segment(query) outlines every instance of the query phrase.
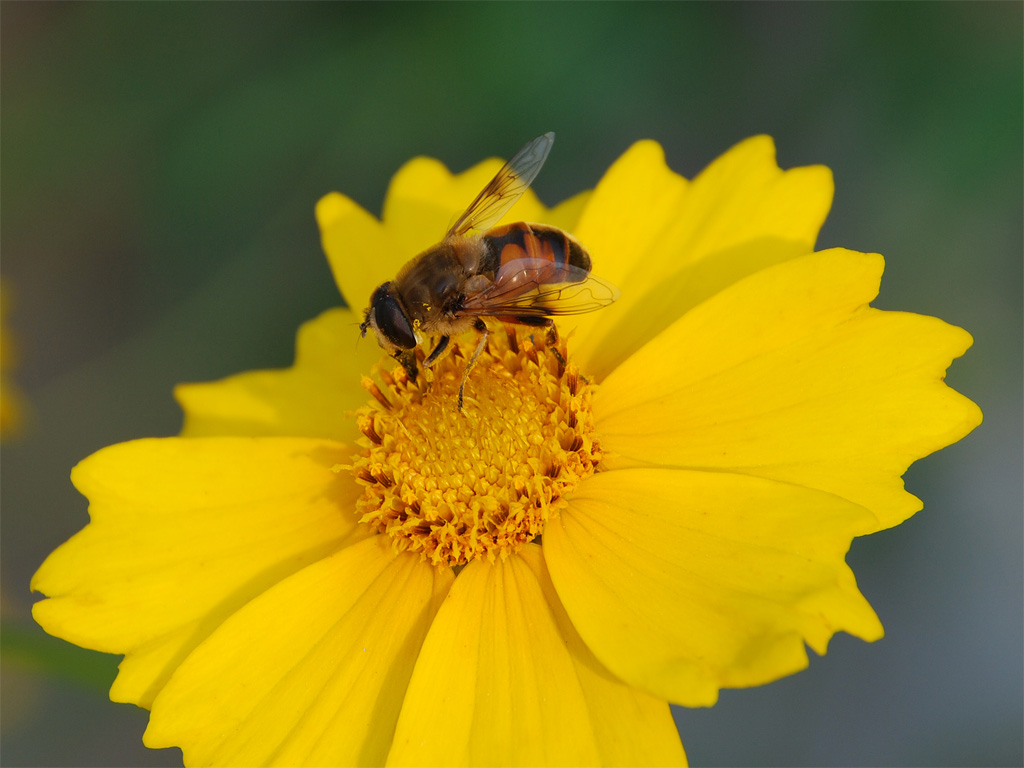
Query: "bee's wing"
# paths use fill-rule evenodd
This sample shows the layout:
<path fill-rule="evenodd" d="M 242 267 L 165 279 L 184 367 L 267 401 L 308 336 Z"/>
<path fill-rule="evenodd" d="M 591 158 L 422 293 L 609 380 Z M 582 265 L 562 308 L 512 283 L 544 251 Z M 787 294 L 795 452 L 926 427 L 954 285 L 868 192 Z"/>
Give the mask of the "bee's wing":
<path fill-rule="evenodd" d="M 609 305 L 618 298 L 619 292 L 615 287 L 581 268 L 536 258 L 523 258 L 511 261 L 501 267 L 492 284 L 482 291 L 466 298 L 463 309 L 457 314 L 469 316 L 517 316 L 544 317 L 587 313 Z"/>
<path fill-rule="evenodd" d="M 505 164 L 449 229 L 446 236 L 466 234 L 469 230 L 487 230 L 494 226 L 521 196 L 539 173 L 553 144 L 554 132 L 548 132 L 525 145 L 514 157 Z"/>

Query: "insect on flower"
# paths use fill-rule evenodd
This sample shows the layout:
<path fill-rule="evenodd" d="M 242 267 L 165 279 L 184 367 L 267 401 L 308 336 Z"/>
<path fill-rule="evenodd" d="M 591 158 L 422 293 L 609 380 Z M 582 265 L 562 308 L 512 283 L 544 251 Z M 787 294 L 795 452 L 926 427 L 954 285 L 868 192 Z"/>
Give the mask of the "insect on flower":
<path fill-rule="evenodd" d="M 373 292 L 360 329 L 364 337 L 371 327 L 381 347 L 401 364 L 414 382 L 417 376 L 416 348 L 427 338 L 438 339 L 422 364 L 429 368 L 446 350 L 451 337 L 475 328 L 482 336 L 464 372 L 458 400 L 461 411 L 466 381 L 490 333 L 485 317 L 508 324 L 547 328 L 550 340 L 557 339 L 554 316 L 585 313 L 607 306 L 617 298 L 618 290 L 591 274 L 591 258 L 582 245 L 568 233 L 549 225 L 519 222 L 493 227 L 534 181 L 553 145 L 554 134 L 549 132 L 528 143 L 499 171 L 449 229 L 441 241 L 408 261 L 393 280 L 382 284 Z"/>

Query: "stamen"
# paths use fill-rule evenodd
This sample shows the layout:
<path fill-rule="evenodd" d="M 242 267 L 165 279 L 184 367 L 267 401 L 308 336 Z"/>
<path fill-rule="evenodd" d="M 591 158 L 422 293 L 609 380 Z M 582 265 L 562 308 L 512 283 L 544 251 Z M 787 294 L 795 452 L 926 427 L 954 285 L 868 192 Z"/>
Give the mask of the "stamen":
<path fill-rule="evenodd" d="M 374 426 L 373 417 L 369 415 L 360 415 L 357 420 L 357 425 L 361 432 L 375 444 L 379 446 L 382 442 L 381 436 L 375 431 Z"/>
<path fill-rule="evenodd" d="M 378 373 L 381 379 L 386 386 L 393 390 L 396 386 L 396 381 L 389 372 L 385 369 L 379 369 Z"/>
<path fill-rule="evenodd" d="M 369 377 L 365 375 L 361 377 L 361 386 L 365 389 L 386 409 L 391 410 L 392 407 L 390 402 L 381 391 L 376 383 Z"/>

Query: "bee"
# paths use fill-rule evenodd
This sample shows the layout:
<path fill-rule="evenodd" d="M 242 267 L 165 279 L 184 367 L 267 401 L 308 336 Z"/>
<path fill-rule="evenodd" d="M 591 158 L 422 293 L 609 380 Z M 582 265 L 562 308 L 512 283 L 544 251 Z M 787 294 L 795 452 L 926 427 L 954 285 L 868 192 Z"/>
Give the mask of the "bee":
<path fill-rule="evenodd" d="M 415 351 L 424 340 L 437 339 L 422 364 L 429 369 L 445 351 L 452 337 L 475 328 L 481 338 L 464 372 L 459 394 L 459 408 L 461 412 L 465 385 L 490 332 L 485 318 L 508 324 L 548 329 L 551 339 L 558 339 L 553 317 L 591 312 L 612 303 L 618 296 L 616 288 L 591 275 L 591 258 L 582 245 L 568 233 L 549 225 L 521 222 L 494 226 L 534 181 L 552 148 L 554 133 L 549 132 L 526 144 L 496 175 L 453 223 L 441 241 L 409 260 L 395 278 L 374 289 L 360 327 L 363 338 L 371 328 L 381 348 L 403 365 L 412 382 L 418 375 Z"/>

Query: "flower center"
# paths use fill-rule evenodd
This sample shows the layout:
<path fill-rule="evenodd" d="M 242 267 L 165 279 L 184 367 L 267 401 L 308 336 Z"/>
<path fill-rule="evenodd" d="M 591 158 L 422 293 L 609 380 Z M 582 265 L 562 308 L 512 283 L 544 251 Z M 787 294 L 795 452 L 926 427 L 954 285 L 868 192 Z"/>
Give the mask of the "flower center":
<path fill-rule="evenodd" d="M 357 412 L 358 426 L 365 436 L 352 468 L 365 493 L 356 505 L 362 521 L 391 537 L 397 550 L 417 552 L 436 565 L 459 566 L 479 557 L 505 557 L 542 534 L 547 518 L 565 504 L 564 497 L 584 478 L 593 473 L 602 453 L 593 432 L 592 400 L 594 388 L 567 359 L 564 341 L 556 348 L 545 343 L 543 330 L 533 334 L 491 333 L 466 384 L 463 411 L 458 410 L 459 386 L 478 339 L 469 337 L 462 343 L 453 340 L 451 352 L 412 382 L 402 366 L 378 373 L 383 387 L 366 377 L 362 384 L 375 398 Z"/>

